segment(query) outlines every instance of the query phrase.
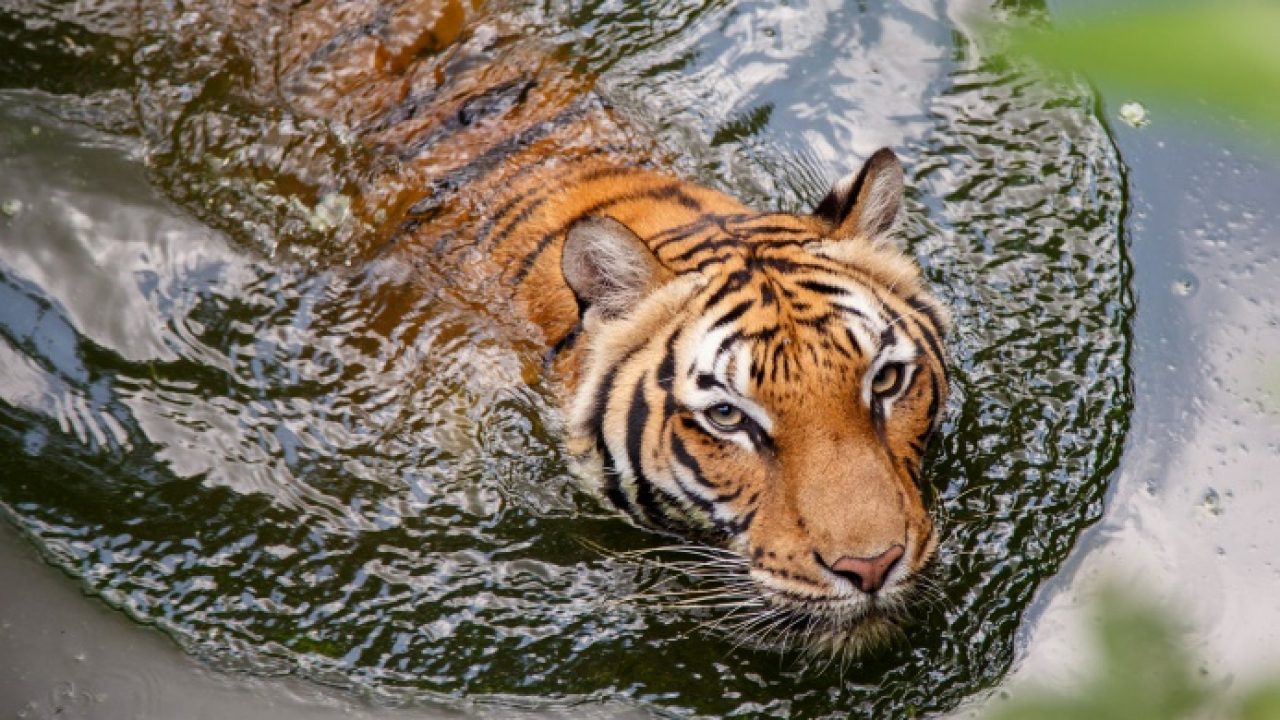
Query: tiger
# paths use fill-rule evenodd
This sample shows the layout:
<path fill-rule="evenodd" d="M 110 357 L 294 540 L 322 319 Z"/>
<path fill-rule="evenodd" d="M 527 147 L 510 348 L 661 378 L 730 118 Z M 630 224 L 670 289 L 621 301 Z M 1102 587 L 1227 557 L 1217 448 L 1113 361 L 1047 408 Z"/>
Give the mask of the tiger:
<path fill-rule="evenodd" d="M 288 7 L 260 0 L 237 0 L 225 19 L 248 53 L 268 53 L 257 96 L 281 99 L 293 113 L 339 123 L 384 162 L 361 190 L 354 211 L 397 253 L 450 259 L 496 302 L 531 325 L 563 403 L 565 447 L 584 488 L 623 519 L 732 561 L 736 585 L 818 651 L 859 650 L 877 643 L 915 604 L 938 549 L 938 533 L 925 501 L 923 461 L 950 391 L 944 344 L 950 321 L 946 308 L 926 286 L 920 268 L 893 240 L 905 186 L 903 165 L 891 149 L 878 150 L 806 213 L 758 211 L 717 190 L 675 177 L 645 152 L 652 150 L 593 89 L 593 79 L 565 68 L 561 59 L 504 47 L 493 38 L 504 35 L 455 0 L 314 0 Z"/>

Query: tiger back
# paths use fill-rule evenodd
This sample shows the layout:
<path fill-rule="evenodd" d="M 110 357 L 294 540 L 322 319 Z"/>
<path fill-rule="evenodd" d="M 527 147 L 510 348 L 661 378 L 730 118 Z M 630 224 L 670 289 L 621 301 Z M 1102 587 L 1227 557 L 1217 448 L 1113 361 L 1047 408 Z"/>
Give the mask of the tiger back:
<path fill-rule="evenodd" d="M 903 171 L 894 153 L 883 149 L 833 189 L 811 214 L 757 212 L 725 194 L 653 170 L 652 144 L 636 138 L 592 92 L 591 80 L 536 52 L 507 53 L 492 64 L 487 27 L 459 2 L 314 2 L 286 10 L 241 0 L 227 22 L 268 56 L 275 71 L 262 81 L 264 100 L 281 97 L 293 111 L 343 124 L 384 161 L 356 200 L 356 212 L 394 252 L 472 259 L 455 267 L 492 291 L 485 303 L 506 303 L 536 328 L 565 401 L 567 445 L 586 487 L 632 522 L 715 550 L 758 606 L 787 619 L 813 649 L 855 650 L 881 638 L 909 611 L 938 542 L 920 487 L 923 456 L 949 389 L 942 341 L 948 317 L 890 238 L 903 193 Z M 261 14 L 285 15 L 284 29 L 266 31 Z"/>

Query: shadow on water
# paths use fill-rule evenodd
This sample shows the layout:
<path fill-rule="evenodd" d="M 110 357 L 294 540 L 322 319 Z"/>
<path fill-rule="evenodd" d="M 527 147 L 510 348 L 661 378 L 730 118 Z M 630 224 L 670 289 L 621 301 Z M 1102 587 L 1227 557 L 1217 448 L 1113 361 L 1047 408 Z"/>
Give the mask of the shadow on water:
<path fill-rule="evenodd" d="M 602 559 L 581 540 L 621 549 L 665 542 L 605 516 L 569 479 L 558 445 L 554 395 L 520 333 L 428 259 L 410 269 L 341 249 L 361 232 L 327 197 L 359 186 L 372 161 L 336 126 L 245 102 L 246 51 L 224 34 L 194 32 L 208 18 L 175 7 L 126 16 L 106 2 L 87 15 L 21 1 L 0 8 L 0 39 L 20 51 L 0 53 L 0 199 L 22 203 L 0 222 L 0 505 L 45 555 L 98 596 L 218 667 L 299 676 L 400 702 L 469 700 L 529 704 L 619 700 L 674 714 L 845 714 L 894 718 L 943 710 L 1000 681 L 1012 660 L 1017 626 L 1036 588 L 1060 566 L 1081 530 L 1096 520 L 1128 426 L 1130 294 L 1122 229 L 1124 173 L 1086 87 L 1038 85 L 970 44 L 961 3 L 871 3 L 852 7 L 676 2 L 499 8 L 476 25 L 495 34 L 492 53 L 521 44 L 513 28 L 539 28 L 540 42 L 600 79 L 601 94 L 656 142 L 667 166 L 768 207 L 801 208 L 857 157 L 885 143 L 901 149 L 912 185 L 902 235 L 957 319 L 951 343 L 956 391 L 930 469 L 944 530 L 939 577 L 946 598 L 925 609 L 895 648 L 825 672 L 797 658 L 748 650 L 697 629 L 702 620 L 611 602 L 642 579 L 638 570 Z"/>

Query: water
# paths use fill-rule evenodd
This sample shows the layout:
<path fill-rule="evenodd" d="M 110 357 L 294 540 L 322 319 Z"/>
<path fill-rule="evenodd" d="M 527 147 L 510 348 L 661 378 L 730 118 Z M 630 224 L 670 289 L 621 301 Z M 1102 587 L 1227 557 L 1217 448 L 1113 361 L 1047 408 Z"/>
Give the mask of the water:
<path fill-rule="evenodd" d="M 944 710 L 999 682 L 1011 663 L 1018 624 L 1037 587 L 1060 566 L 1082 529 L 1096 521 L 1128 427 L 1131 299 L 1123 236 L 1124 172 L 1087 87 L 1037 84 L 971 42 L 963 3 L 664 3 L 500 6 L 467 11 L 497 60 L 536 48 L 590 79 L 662 165 L 766 207 L 803 208 L 870 149 L 889 143 L 902 153 L 911 185 L 902 235 L 957 320 L 950 343 L 956 390 L 928 466 L 942 528 L 942 603 L 924 608 L 900 644 L 876 656 L 831 669 L 740 647 L 697 628 L 705 620 L 616 602 L 644 578 L 638 569 L 603 559 L 589 544 L 627 550 L 665 542 L 606 515 L 566 475 L 553 387 L 538 378 L 539 357 L 513 325 L 429 259 L 411 268 L 378 255 L 379 233 L 341 203 L 388 172 L 342 125 L 309 119 L 251 93 L 263 80 L 215 3 L 147 8 L 104 0 L 94 3 L 5 2 L 0 12 L 0 200 L 22 203 L 0 229 L 0 506 L 42 552 L 103 601 L 164 632 L 211 665 L 259 674 L 291 674 L 398 703 L 569 704 L 611 699 L 669 714 L 904 717 Z"/>

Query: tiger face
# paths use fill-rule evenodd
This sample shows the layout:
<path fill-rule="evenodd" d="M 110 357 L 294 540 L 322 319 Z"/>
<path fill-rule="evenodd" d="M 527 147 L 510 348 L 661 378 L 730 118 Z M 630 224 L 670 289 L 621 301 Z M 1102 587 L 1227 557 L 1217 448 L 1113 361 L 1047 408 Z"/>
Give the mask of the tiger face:
<path fill-rule="evenodd" d="M 871 158 L 859 174 L 837 185 L 812 216 L 766 214 L 736 218 L 698 241 L 716 249 L 712 259 L 684 269 L 660 261 L 646 241 L 615 220 L 598 216 L 581 222 L 568 232 L 562 262 L 565 278 L 585 308 L 583 328 L 587 346 L 581 378 L 569 402 L 568 443 L 597 493 L 637 524 L 726 549 L 751 589 L 750 600 L 800 631 L 813 647 L 857 648 L 879 638 L 908 607 L 936 547 L 935 531 L 921 494 L 921 461 L 948 390 L 941 340 L 946 314 L 922 286 L 917 268 L 884 242 L 901 204 L 902 172 L 895 156 L 885 149 Z"/>

